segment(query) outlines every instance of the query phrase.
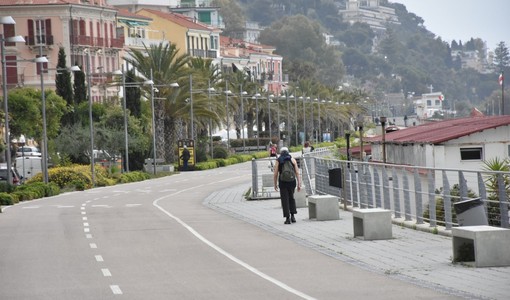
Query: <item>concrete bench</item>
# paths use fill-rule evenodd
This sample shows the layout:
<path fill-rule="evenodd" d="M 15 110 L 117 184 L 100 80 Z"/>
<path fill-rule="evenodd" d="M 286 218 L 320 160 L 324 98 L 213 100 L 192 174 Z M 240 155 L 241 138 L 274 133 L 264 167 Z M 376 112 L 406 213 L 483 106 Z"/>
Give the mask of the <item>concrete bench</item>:
<path fill-rule="evenodd" d="M 474 226 L 456 227 L 452 228 L 453 258 L 453 262 L 474 262 L 474 267 L 483 267 L 510 266 L 510 229 L 481 225 L 483 226 Z"/>
<path fill-rule="evenodd" d="M 353 227 L 354 237 L 363 236 L 364 240 L 373 240 L 392 239 L 392 229 L 391 212 L 392 211 L 378 208 L 368 208 L 366 209 L 353 209 Z"/>
<path fill-rule="evenodd" d="M 319 221 L 330 220 L 339 220 L 339 198 L 331 195 L 312 195 L 308 197 L 308 205 L 309 217 L 310 219 L 315 218 Z"/>

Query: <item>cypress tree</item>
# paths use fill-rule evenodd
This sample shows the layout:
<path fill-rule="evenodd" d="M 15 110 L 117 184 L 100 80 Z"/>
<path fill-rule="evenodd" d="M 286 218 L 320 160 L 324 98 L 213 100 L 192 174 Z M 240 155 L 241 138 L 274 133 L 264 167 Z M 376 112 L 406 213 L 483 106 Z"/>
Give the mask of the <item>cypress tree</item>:
<path fill-rule="evenodd" d="M 71 79 L 71 73 L 67 70 L 66 61 L 66 56 L 64 48 L 60 47 L 58 56 L 57 73 L 55 80 L 56 88 L 56 93 L 64 99 L 66 100 L 67 106 L 70 112 L 69 112 L 62 117 L 62 125 L 71 125 L 73 122 L 73 111 L 74 103 L 72 86 Z"/>

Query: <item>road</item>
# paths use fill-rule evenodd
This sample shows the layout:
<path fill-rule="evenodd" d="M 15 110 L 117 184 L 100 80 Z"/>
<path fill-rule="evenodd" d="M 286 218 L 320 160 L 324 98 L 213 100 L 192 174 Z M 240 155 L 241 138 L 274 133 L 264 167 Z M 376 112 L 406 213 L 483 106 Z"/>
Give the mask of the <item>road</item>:
<path fill-rule="evenodd" d="M 456 299 L 455 297 L 372 272 L 341 261 L 245 222 L 206 207 L 202 201 L 215 192 L 242 185 L 248 188 L 251 181 L 251 163 L 246 163 L 213 170 L 185 173 L 147 181 L 70 193 L 23 203 L 7 208 L 0 216 L 0 300 L 35 299 L 341 299 L 407 299 L 415 297 L 421 299 Z"/>

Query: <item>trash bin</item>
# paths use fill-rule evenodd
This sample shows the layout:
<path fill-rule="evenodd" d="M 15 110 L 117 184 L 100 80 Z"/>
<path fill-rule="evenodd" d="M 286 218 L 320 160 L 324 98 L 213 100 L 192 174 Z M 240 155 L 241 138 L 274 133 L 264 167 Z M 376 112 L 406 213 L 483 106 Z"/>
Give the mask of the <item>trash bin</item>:
<path fill-rule="evenodd" d="M 461 201 L 454 203 L 454 207 L 457 217 L 457 221 L 460 226 L 467 226 L 488 225 L 488 222 L 483 202 L 480 198 L 470 199 Z"/>
<path fill-rule="evenodd" d="M 340 188 L 342 188 L 342 169 L 340 168 L 333 168 L 335 169 L 330 169 L 328 170 L 329 180 L 329 186 Z"/>

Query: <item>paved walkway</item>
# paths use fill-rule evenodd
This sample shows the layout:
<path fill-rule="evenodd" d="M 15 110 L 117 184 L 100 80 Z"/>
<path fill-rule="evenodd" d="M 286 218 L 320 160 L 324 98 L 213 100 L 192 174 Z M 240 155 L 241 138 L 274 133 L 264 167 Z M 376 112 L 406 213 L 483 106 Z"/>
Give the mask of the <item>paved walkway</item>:
<path fill-rule="evenodd" d="M 330 221 L 308 220 L 308 208 L 298 208 L 297 223 L 285 226 L 279 200 L 246 201 L 243 194 L 251 187 L 246 185 L 215 193 L 204 200 L 204 204 L 216 210 L 253 224 L 280 236 L 338 259 L 366 269 L 447 293 L 471 299 L 510 299 L 510 267 L 486 268 L 476 268 L 461 264 L 452 264 L 452 242 L 450 237 L 420 231 L 393 225 L 393 240 L 366 241 L 353 237 L 352 226 L 352 213 L 340 209 L 340 220 Z"/>

